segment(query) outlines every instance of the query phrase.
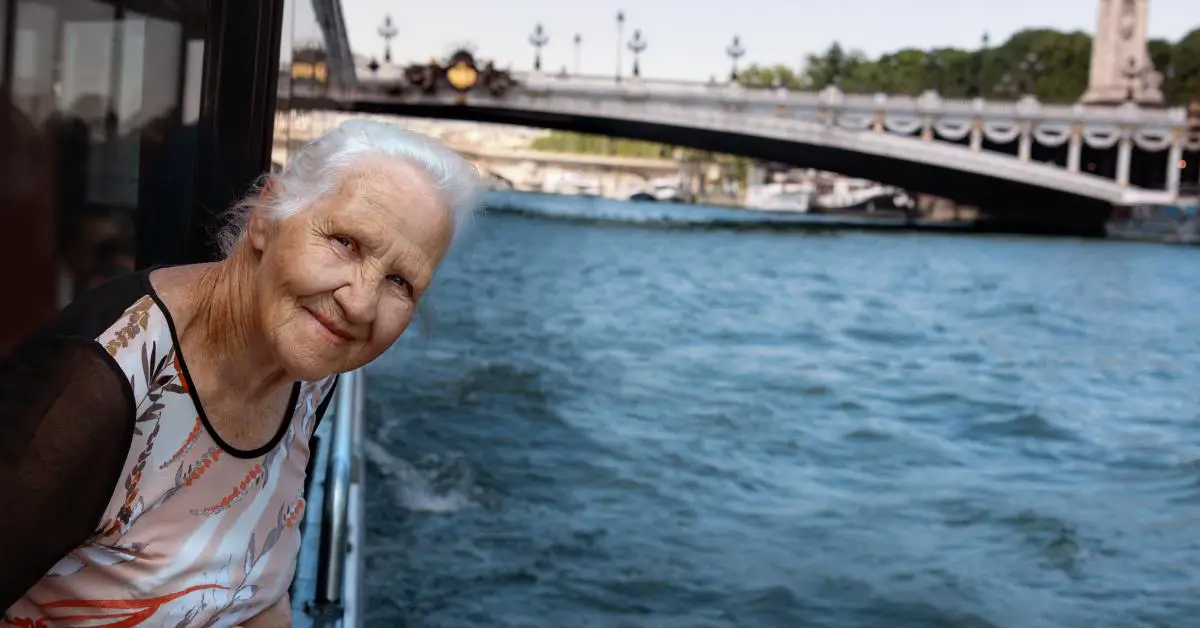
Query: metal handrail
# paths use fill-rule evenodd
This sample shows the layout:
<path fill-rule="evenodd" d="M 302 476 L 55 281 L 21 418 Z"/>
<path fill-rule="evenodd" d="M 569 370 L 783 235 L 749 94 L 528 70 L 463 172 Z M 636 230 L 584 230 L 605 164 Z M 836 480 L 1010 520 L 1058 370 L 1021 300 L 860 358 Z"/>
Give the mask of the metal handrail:
<path fill-rule="evenodd" d="M 316 462 L 323 467 L 322 506 L 319 524 L 315 531 L 319 539 L 315 563 L 315 585 L 311 601 L 303 606 L 313 626 L 329 626 L 356 628 L 361 625 L 363 521 L 362 464 L 363 421 L 362 416 L 364 390 L 361 371 L 341 374 L 333 406 L 330 442 L 323 452 L 327 458 Z"/>
<path fill-rule="evenodd" d="M 317 576 L 317 604 L 340 604 L 342 599 L 343 567 L 341 557 L 345 555 L 347 542 L 346 523 L 349 497 L 352 447 L 352 416 L 355 409 L 353 389 L 355 373 L 346 373 L 337 391 L 335 403 L 335 421 L 330 452 L 329 471 L 326 477 L 326 490 L 324 504 L 324 515 L 321 528 L 321 562 Z"/>
<path fill-rule="evenodd" d="M 365 538 L 365 507 L 364 480 L 365 476 L 363 450 L 365 439 L 364 429 L 365 387 L 364 375 L 361 371 L 355 373 L 353 392 L 354 411 L 350 420 L 351 447 L 350 464 L 351 472 L 346 514 L 347 546 L 344 557 L 343 596 L 343 607 L 344 611 L 343 628 L 358 628 L 362 625 L 363 605 L 363 577 Z"/>

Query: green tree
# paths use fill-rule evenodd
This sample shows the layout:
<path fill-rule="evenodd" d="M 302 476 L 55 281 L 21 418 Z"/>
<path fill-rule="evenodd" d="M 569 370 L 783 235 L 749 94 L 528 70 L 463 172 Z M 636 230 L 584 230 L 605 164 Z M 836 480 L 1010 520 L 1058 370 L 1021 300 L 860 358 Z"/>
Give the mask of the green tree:
<path fill-rule="evenodd" d="M 1041 28 L 1019 31 L 999 46 L 985 50 L 966 50 L 951 48 L 927 50 L 908 48 L 885 54 L 873 60 L 854 50 L 848 52 L 836 42 L 822 53 L 809 55 L 801 68 L 794 70 L 782 65 L 748 67 L 738 78 L 747 87 L 766 88 L 781 84 L 791 89 L 818 89 L 836 83 L 842 90 L 853 93 L 882 93 L 916 95 L 928 89 L 936 89 L 943 97 L 964 98 L 979 96 L 990 98 L 1014 98 L 1029 91 L 1044 102 L 1068 103 L 1077 101 L 1086 90 L 1091 56 L 1091 36 L 1083 32 L 1064 32 Z M 1200 28 L 1174 43 L 1153 39 L 1149 44 L 1151 62 L 1164 76 L 1163 93 L 1168 104 L 1181 105 L 1200 97 Z"/>
<path fill-rule="evenodd" d="M 659 143 L 622 138 L 611 138 L 604 136 L 570 132 L 554 131 L 548 135 L 533 140 L 532 149 L 544 151 L 589 154 L 610 155 L 624 157 L 664 159 L 671 159 L 674 153 L 674 147 Z"/>
<path fill-rule="evenodd" d="M 1166 76 L 1164 83 L 1164 98 L 1169 102 L 1175 104 L 1183 104 L 1193 100 L 1200 100 L 1200 27 L 1186 35 L 1172 47 L 1166 66 L 1158 66 Z"/>
<path fill-rule="evenodd" d="M 738 82 L 746 87 L 765 88 L 780 86 L 790 89 L 800 89 L 806 86 L 801 81 L 800 74 L 785 65 L 780 64 L 773 66 L 762 66 L 752 65 L 740 71 L 738 75 Z"/>

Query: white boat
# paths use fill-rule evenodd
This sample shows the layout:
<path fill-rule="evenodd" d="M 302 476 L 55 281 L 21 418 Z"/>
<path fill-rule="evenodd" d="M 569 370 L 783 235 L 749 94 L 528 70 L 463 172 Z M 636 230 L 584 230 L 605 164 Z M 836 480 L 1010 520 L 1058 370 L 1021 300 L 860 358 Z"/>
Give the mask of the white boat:
<path fill-rule="evenodd" d="M 600 181 L 594 178 L 584 176 L 574 172 L 565 172 L 558 176 L 549 177 L 542 185 L 542 191 L 548 193 L 573 196 L 599 196 L 603 193 Z"/>
<path fill-rule="evenodd" d="M 810 209 L 812 200 L 816 189 L 809 183 L 771 183 L 748 187 L 744 204 L 745 209 L 764 211 L 807 213 Z"/>

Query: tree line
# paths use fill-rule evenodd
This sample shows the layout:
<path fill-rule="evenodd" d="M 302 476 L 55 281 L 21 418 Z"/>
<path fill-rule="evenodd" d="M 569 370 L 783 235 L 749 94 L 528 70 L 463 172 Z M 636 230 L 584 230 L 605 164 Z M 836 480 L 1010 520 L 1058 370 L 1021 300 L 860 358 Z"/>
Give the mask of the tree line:
<path fill-rule="evenodd" d="M 668 159 L 674 157 L 674 150 L 671 146 L 647 141 L 568 132 L 555 131 L 548 135 L 536 138 L 532 143 L 532 148 L 536 150 L 582 154 L 598 154 L 637 158 Z"/>
<path fill-rule="evenodd" d="M 921 49 L 909 48 L 871 58 L 856 50 L 846 50 L 836 42 L 821 54 L 808 54 L 801 68 L 793 68 L 783 64 L 747 67 L 739 73 L 738 80 L 743 86 L 764 88 L 782 86 L 791 89 L 817 90 L 833 84 L 848 93 L 878 93 L 917 95 L 928 89 L 935 89 L 945 98 L 964 98 L 1013 99 L 1028 93 L 1047 103 L 1075 103 L 1086 91 L 1091 55 L 1092 36 L 1083 32 L 1063 32 L 1050 29 L 1028 29 L 1016 33 L 1001 45 L 970 50 L 951 48 Z M 1163 75 L 1162 91 L 1167 104 L 1181 106 L 1193 99 L 1200 99 L 1200 27 L 1175 42 L 1156 39 L 1147 43 L 1153 67 Z"/>

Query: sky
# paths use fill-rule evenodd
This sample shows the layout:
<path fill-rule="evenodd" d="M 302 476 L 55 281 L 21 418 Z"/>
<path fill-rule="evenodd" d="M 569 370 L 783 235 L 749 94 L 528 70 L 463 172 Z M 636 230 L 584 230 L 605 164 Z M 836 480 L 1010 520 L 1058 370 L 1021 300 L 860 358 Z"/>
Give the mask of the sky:
<path fill-rule="evenodd" d="M 581 73 L 613 74 L 617 61 L 617 11 L 625 11 L 625 41 L 639 28 L 648 44 L 640 62 L 644 77 L 707 80 L 711 75 L 725 76 L 731 66 L 725 50 L 734 35 L 740 36 L 746 51 L 740 65 L 783 63 L 799 67 L 806 54 L 823 51 L 834 41 L 872 56 L 906 47 L 942 47 L 977 48 L 985 30 L 996 45 L 1016 31 L 1033 26 L 1094 32 L 1100 0 L 780 0 L 446 0 L 417 2 L 412 0 L 341 0 L 352 50 L 359 54 L 382 57 L 383 41 L 375 31 L 389 12 L 399 32 L 392 42 L 393 57 L 399 62 L 426 62 L 431 56 L 444 57 L 458 44 L 470 43 L 478 56 L 513 70 L 531 70 L 535 51 L 528 41 L 535 24 L 542 23 L 550 40 L 543 50 L 543 68 L 556 71 L 563 66 L 574 72 L 574 34 L 581 34 Z M 1149 35 L 1175 41 L 1200 24 L 1200 0 L 1150 0 Z M 313 24 L 311 0 L 288 0 L 296 12 L 296 39 L 308 36 L 304 24 Z M 621 54 L 625 75 L 631 70 L 631 55 L 626 47 Z"/>

